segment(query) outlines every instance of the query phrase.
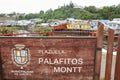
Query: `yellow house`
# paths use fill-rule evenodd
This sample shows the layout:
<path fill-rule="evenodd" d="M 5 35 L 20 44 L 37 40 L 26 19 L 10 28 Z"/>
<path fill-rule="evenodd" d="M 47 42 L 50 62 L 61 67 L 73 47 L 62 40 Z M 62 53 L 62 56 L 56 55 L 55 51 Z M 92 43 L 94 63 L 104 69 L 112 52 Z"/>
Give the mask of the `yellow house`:
<path fill-rule="evenodd" d="M 71 23 L 67 25 L 67 29 L 80 29 L 87 30 L 91 29 L 91 25 L 84 21 L 78 21 L 80 22 Z"/>
<path fill-rule="evenodd" d="M 81 24 L 81 29 L 86 30 L 91 29 L 91 26 L 86 24 L 82 25 Z"/>
<path fill-rule="evenodd" d="M 68 24 L 67 27 L 67 29 L 74 29 L 74 25 L 72 24 Z"/>

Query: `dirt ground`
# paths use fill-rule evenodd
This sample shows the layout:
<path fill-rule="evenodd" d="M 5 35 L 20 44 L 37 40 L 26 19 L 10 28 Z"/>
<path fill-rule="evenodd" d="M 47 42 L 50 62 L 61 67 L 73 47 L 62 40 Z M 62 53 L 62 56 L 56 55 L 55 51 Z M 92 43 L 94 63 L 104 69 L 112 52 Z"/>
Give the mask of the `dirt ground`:
<path fill-rule="evenodd" d="M 102 53 L 102 57 L 101 70 L 101 75 L 100 73 L 101 77 L 101 80 L 104 80 L 105 75 L 105 71 L 106 61 L 106 52 L 104 52 Z M 114 71 L 115 66 L 116 56 L 117 55 L 113 55 L 112 66 L 111 79 L 112 80 L 114 80 L 114 73 L 115 69 Z"/>

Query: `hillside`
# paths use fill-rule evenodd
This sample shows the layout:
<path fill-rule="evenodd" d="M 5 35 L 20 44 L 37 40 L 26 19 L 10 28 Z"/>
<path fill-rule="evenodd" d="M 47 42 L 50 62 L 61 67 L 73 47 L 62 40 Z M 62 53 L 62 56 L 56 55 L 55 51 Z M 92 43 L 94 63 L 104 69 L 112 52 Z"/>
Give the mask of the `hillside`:
<path fill-rule="evenodd" d="M 91 20 L 96 19 L 107 19 L 112 20 L 114 18 L 119 18 L 120 16 L 120 3 L 118 6 L 112 5 L 114 6 L 105 6 L 102 8 L 97 8 L 94 6 L 82 7 L 81 9 L 81 6 L 77 6 L 76 8 L 75 3 L 74 5 L 71 1 L 68 5 L 63 5 L 65 6 L 57 7 L 59 8 L 54 10 L 50 9 L 46 11 L 41 10 L 40 12 L 35 14 L 36 13 L 32 14 L 34 13 L 20 15 L 16 16 L 19 17 L 16 19 L 27 19 L 40 18 L 44 20 L 45 20 L 45 22 L 49 20 L 47 19 L 61 19 L 72 18 L 79 19 L 88 20 L 93 19 Z M 17 12 L 16 14 L 18 14 Z"/>
<path fill-rule="evenodd" d="M 50 9 L 45 12 L 42 10 L 38 13 L 36 14 L 31 14 L 33 13 L 28 14 L 25 16 L 19 16 L 19 19 L 26 19 L 37 18 L 41 18 L 45 20 L 50 19 L 64 19 L 68 18 L 83 19 L 87 20 L 90 19 L 98 19 L 99 18 L 99 14 L 94 13 L 96 14 L 94 14 L 88 11 L 83 8 L 79 7 L 76 8 L 72 2 L 71 1 L 69 5 L 65 5 L 60 7 L 59 8 L 54 10 Z"/>

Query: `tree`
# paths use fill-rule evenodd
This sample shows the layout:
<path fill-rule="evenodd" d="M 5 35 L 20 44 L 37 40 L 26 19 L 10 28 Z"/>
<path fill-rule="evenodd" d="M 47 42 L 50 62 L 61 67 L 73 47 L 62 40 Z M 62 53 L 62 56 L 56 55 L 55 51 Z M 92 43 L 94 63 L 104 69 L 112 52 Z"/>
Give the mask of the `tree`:
<path fill-rule="evenodd" d="M 53 17 L 53 11 L 54 10 L 51 9 L 47 10 L 45 15 L 46 19 L 52 19 Z"/>
<path fill-rule="evenodd" d="M 21 15 L 17 18 L 20 20 L 26 19 L 25 18 L 25 16 Z"/>
<path fill-rule="evenodd" d="M 42 10 L 41 9 L 40 14 L 44 14 L 44 11 Z"/>
<path fill-rule="evenodd" d="M 91 6 L 83 8 L 87 11 L 91 12 L 92 13 L 97 13 L 98 11 L 98 9 L 94 6 Z"/>
<path fill-rule="evenodd" d="M 7 14 L 11 17 L 12 17 L 17 14 L 15 13 L 17 12 L 11 12 L 13 13 Z"/>
<path fill-rule="evenodd" d="M 70 1 L 69 6 L 70 8 L 74 8 L 74 5 L 72 1 Z"/>
<path fill-rule="evenodd" d="M 110 13 L 110 8 L 106 6 L 107 7 L 102 7 L 104 8 L 100 10 L 100 13 L 102 17 L 103 15 L 103 19 L 109 19 Z"/>
<path fill-rule="evenodd" d="M 5 17 L 5 14 L 0 14 L 0 17 Z"/>

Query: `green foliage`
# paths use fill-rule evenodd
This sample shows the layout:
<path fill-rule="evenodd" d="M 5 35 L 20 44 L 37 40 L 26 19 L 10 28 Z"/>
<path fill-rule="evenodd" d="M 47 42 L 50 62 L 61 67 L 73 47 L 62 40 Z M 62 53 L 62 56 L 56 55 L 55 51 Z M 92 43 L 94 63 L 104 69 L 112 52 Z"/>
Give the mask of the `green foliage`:
<path fill-rule="evenodd" d="M 71 2 L 70 1 L 69 5 L 65 5 L 61 7 L 58 7 L 60 8 L 54 10 L 50 9 L 45 12 L 44 12 L 42 9 L 39 13 L 35 14 L 30 13 L 32 14 L 28 14 L 25 16 L 19 16 L 19 19 L 29 19 L 36 18 L 40 18 L 45 20 L 46 23 L 48 19 L 64 19 L 72 17 L 73 18 L 78 19 L 82 19 L 86 20 L 91 19 L 108 19 L 112 20 L 113 18 L 120 17 L 120 4 L 117 6 L 112 5 L 114 6 L 106 6 L 101 9 L 97 8 L 94 6 L 90 6 L 83 8 L 85 9 L 78 8 L 74 8 L 74 4 Z"/>
<path fill-rule="evenodd" d="M 51 28 L 49 27 L 35 27 L 34 30 L 34 32 L 38 32 L 43 33 L 39 35 L 41 36 L 49 36 L 45 33 L 47 32 L 51 32 Z"/>
<path fill-rule="evenodd" d="M 50 32 L 51 30 L 51 28 L 47 27 L 35 27 L 34 30 L 36 32 Z"/>
<path fill-rule="evenodd" d="M 4 17 L 6 15 L 4 14 L 0 14 L 0 17 Z"/>
<path fill-rule="evenodd" d="M 91 6 L 83 8 L 87 11 L 91 12 L 92 13 L 98 13 L 99 8 L 98 10 L 95 6 Z"/>
<path fill-rule="evenodd" d="M 10 27 L 0 26 L 0 34 L 12 34 L 14 32 L 15 28 L 14 27 Z"/>

